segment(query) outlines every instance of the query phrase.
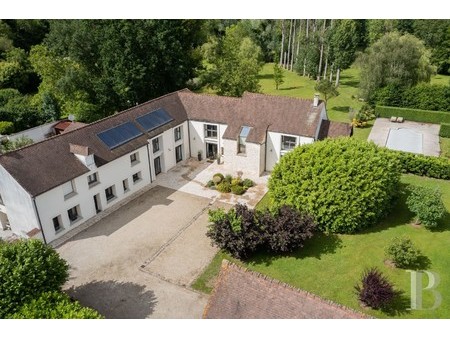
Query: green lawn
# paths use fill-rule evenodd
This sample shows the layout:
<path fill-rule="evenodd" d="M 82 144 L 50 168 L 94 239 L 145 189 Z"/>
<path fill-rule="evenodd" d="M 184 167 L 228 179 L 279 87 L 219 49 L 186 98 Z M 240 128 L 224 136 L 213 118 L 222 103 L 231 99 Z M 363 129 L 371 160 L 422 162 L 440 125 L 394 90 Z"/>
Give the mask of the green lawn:
<path fill-rule="evenodd" d="M 432 83 L 430 84 L 446 85 L 450 85 L 450 76 L 446 75 L 442 75 L 439 74 L 432 76 L 430 82 Z"/>
<path fill-rule="evenodd" d="M 440 137 L 441 156 L 441 157 L 445 157 L 450 158 L 450 138 L 446 138 Z"/>
<path fill-rule="evenodd" d="M 241 263 L 254 270 L 358 310 L 362 311 L 354 294 L 354 286 L 358 281 L 363 269 L 374 266 L 379 267 L 395 285 L 397 289 L 404 291 L 404 295 L 397 303 L 392 312 L 366 311 L 370 315 L 383 318 L 389 317 L 404 318 L 450 318 L 450 287 L 450 274 L 448 252 L 450 241 L 450 214 L 446 216 L 438 230 L 431 231 L 424 228 L 416 228 L 410 225 L 411 215 L 405 205 L 405 196 L 403 192 L 389 217 L 372 229 L 355 235 L 318 235 L 307 243 L 304 248 L 285 256 L 276 256 L 260 253 L 252 259 Z M 408 311 L 410 294 L 410 274 L 404 270 L 391 268 L 384 265 L 384 248 L 392 238 L 401 235 L 408 235 L 431 263 L 426 268 L 431 271 L 439 273 L 441 280 L 437 290 L 442 294 L 442 305 L 435 310 Z M 443 199 L 447 209 L 450 210 L 450 181 L 439 180 L 410 175 L 402 175 L 402 191 L 405 192 L 408 185 L 417 185 L 441 188 Z M 208 292 L 219 269 L 221 260 L 229 257 L 223 253 L 219 253 L 210 265 L 194 284 L 193 287 L 204 292 Z M 423 307 L 429 307 L 435 302 L 430 292 L 424 291 L 423 296 Z M 266 195 L 257 207 L 270 204 Z M 427 286 L 427 281 L 424 277 L 423 286 Z"/>

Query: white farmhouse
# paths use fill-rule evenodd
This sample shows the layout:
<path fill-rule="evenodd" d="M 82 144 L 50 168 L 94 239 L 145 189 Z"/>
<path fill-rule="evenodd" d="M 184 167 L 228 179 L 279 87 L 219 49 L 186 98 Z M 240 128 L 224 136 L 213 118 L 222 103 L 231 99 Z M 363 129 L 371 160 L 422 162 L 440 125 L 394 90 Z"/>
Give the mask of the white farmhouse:
<path fill-rule="evenodd" d="M 185 89 L 152 100 L 93 123 L 0 156 L 0 228 L 10 227 L 13 232 L 22 237 L 38 237 L 49 243 L 127 197 L 142 189 L 158 178 L 158 174 L 169 170 L 189 157 L 197 157 L 198 151 L 205 157 L 221 156 L 222 160 L 236 170 L 252 171 L 257 174 L 271 170 L 283 154 L 297 146 L 330 136 L 350 136 L 352 131 L 348 124 L 328 121 L 325 104 L 316 97 L 311 100 L 247 93 L 241 98 L 236 98 L 197 94 Z"/>

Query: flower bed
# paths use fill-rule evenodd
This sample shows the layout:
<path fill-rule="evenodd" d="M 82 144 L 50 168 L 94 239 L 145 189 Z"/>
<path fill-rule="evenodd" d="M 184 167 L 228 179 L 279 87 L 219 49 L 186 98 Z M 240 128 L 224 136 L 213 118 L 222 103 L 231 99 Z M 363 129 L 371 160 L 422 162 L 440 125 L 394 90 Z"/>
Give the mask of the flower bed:
<path fill-rule="evenodd" d="M 245 193 L 249 188 L 254 186 L 254 182 L 250 179 L 246 178 L 245 180 L 241 178 L 242 174 L 235 177 L 228 175 L 224 176 L 224 175 L 220 173 L 213 174 L 212 180 L 208 181 L 206 186 L 212 189 L 218 190 L 219 192 L 226 193 L 232 193 L 236 195 L 241 195 Z"/>

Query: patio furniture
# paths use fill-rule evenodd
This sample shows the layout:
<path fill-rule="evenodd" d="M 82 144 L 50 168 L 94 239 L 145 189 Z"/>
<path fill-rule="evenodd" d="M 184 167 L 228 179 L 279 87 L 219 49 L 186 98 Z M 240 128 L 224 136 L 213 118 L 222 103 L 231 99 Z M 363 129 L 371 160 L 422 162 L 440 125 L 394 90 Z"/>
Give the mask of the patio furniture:
<path fill-rule="evenodd" d="M 404 122 L 404 118 L 402 117 L 397 117 L 397 121 L 395 122 L 402 123 Z"/>
<path fill-rule="evenodd" d="M 390 121 L 391 122 L 397 122 L 397 117 L 393 116 L 391 116 Z"/>

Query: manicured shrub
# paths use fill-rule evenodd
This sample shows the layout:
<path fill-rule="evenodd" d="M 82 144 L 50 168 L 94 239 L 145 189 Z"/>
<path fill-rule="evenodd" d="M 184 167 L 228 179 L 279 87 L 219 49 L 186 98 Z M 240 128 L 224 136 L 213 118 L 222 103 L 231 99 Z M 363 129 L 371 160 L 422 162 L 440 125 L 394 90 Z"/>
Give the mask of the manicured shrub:
<path fill-rule="evenodd" d="M 210 188 L 215 187 L 215 182 L 213 180 L 209 180 L 206 185 L 209 189 Z"/>
<path fill-rule="evenodd" d="M 224 179 L 225 181 L 231 184 L 232 182 L 232 176 L 228 174 L 227 174 Z"/>
<path fill-rule="evenodd" d="M 439 136 L 446 138 L 450 138 L 450 123 L 442 123 L 440 129 L 440 131 Z"/>
<path fill-rule="evenodd" d="M 6 121 L 0 121 L 0 135 L 6 135 L 10 134 L 14 132 L 14 125 L 12 122 Z"/>
<path fill-rule="evenodd" d="M 231 184 L 225 181 L 222 182 L 216 185 L 218 191 L 222 193 L 230 193 L 231 191 Z"/>
<path fill-rule="evenodd" d="M 233 178 L 231 182 L 231 185 L 235 186 L 240 185 L 242 185 L 242 180 L 239 178 Z"/>
<path fill-rule="evenodd" d="M 269 192 L 272 200 L 276 206 L 289 205 L 313 217 L 321 230 L 333 233 L 352 233 L 360 229 L 372 226 L 388 212 L 397 193 L 400 176 L 400 169 L 395 155 L 387 149 L 379 147 L 372 143 L 351 138 L 338 138 L 321 141 L 298 147 L 284 156 L 275 167 L 269 180 Z"/>
<path fill-rule="evenodd" d="M 359 301 L 365 305 L 370 307 L 374 309 L 380 309 L 387 307 L 391 303 L 395 296 L 395 292 L 393 286 L 381 272 L 376 268 L 371 268 L 363 273 L 361 284 L 356 285 L 355 288 Z"/>
<path fill-rule="evenodd" d="M 207 235 L 211 239 L 213 244 L 226 251 L 232 256 L 236 258 L 246 258 L 263 244 L 264 239 L 263 232 L 256 219 L 254 210 L 250 209 L 246 206 L 238 203 L 235 207 L 226 212 L 223 209 L 209 210 L 209 219 L 210 225 L 208 226 Z"/>
<path fill-rule="evenodd" d="M 233 194 L 240 195 L 244 194 L 246 190 L 243 186 L 239 185 L 231 185 L 231 191 Z"/>
<path fill-rule="evenodd" d="M 60 290 L 61 286 L 68 280 L 68 265 L 59 255 L 54 249 L 38 240 L 28 240 L 11 243 L 7 243 L 0 245 L 0 318 L 3 318 L 16 312 L 23 304 L 27 303 L 36 298 L 43 292 Z"/>
<path fill-rule="evenodd" d="M 393 151 L 392 151 L 396 156 L 400 163 L 402 173 L 409 173 L 417 175 L 430 177 L 433 178 L 449 180 L 450 178 L 450 160 L 446 158 L 440 157 L 435 157 L 398 151 Z"/>
<path fill-rule="evenodd" d="M 450 123 L 450 112 L 428 110 L 424 110 L 409 108 L 405 108 L 382 106 L 376 105 L 375 112 L 376 116 L 381 117 L 389 118 L 392 116 L 399 116 L 403 117 L 407 120 L 421 122 L 433 123 L 437 124 L 444 123 Z"/>
<path fill-rule="evenodd" d="M 441 199 L 441 194 L 439 190 L 426 187 L 419 187 L 415 186 L 410 189 L 410 194 L 407 199 L 406 203 L 410 211 L 416 215 L 416 223 L 418 224 L 422 223 L 427 227 L 436 227 L 440 219 L 442 219 L 446 212 L 445 207 Z"/>
<path fill-rule="evenodd" d="M 224 180 L 224 176 L 220 173 L 217 173 L 213 175 L 213 179 L 214 183 L 218 184 L 222 182 Z"/>
<path fill-rule="evenodd" d="M 249 188 L 254 186 L 254 182 L 250 179 L 247 178 L 242 181 L 244 182 L 242 182 L 244 187 L 248 189 Z"/>
<path fill-rule="evenodd" d="M 415 267 L 418 263 L 421 256 L 421 252 L 414 245 L 411 240 L 407 237 L 395 237 L 391 242 L 386 248 L 385 252 L 388 258 L 394 263 L 396 267 L 403 268 Z"/>
<path fill-rule="evenodd" d="M 32 300 L 21 307 L 19 311 L 8 317 L 10 318 L 17 319 L 99 319 L 103 318 L 98 312 L 93 309 L 87 307 L 83 307 L 79 302 L 73 301 L 64 293 L 57 291 L 43 292 L 38 298 Z"/>
<path fill-rule="evenodd" d="M 267 210 L 260 214 L 258 220 L 264 230 L 266 246 L 273 252 L 291 252 L 298 248 L 303 247 L 305 241 L 313 236 L 313 232 L 317 226 L 311 216 L 299 214 L 301 213 L 294 208 L 287 206 L 283 206 L 271 211 Z"/>

